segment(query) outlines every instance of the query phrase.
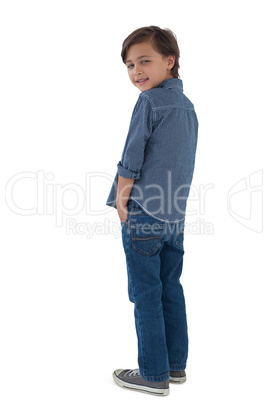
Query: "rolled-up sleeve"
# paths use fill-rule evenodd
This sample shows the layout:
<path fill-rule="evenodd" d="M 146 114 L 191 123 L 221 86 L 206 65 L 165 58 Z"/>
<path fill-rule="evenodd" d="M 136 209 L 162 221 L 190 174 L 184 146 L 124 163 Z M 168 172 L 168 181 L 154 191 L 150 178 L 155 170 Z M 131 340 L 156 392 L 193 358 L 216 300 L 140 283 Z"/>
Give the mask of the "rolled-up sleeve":
<path fill-rule="evenodd" d="M 119 175 L 125 178 L 136 179 L 140 179 L 142 165 L 144 160 L 144 153 L 146 144 L 152 132 L 152 108 L 148 99 L 141 93 L 134 108 L 131 120 L 128 134 L 126 140 L 121 159 L 117 165 L 117 170 Z"/>

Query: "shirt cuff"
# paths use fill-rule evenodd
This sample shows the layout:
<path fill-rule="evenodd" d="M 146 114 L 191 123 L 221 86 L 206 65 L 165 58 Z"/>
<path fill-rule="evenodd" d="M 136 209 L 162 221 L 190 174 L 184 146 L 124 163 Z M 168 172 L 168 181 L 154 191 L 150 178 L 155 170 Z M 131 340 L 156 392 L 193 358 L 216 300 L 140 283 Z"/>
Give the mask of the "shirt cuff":
<path fill-rule="evenodd" d="M 120 162 L 117 164 L 118 174 L 121 176 L 125 178 L 135 179 L 139 179 L 140 177 L 140 172 L 134 171 L 132 171 L 123 167 L 120 160 Z"/>

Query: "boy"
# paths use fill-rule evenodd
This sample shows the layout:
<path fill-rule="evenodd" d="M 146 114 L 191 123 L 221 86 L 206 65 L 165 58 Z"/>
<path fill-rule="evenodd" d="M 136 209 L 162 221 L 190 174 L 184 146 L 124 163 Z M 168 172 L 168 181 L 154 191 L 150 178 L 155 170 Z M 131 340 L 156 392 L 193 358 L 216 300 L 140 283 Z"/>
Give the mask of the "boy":
<path fill-rule="evenodd" d="M 139 369 L 131 370 L 116 370 L 113 374 L 114 381 L 122 387 L 155 395 L 169 395 L 169 382 L 183 383 L 186 379 L 185 371 L 188 352 L 188 335 L 184 295 L 180 280 L 183 266 L 185 209 L 194 169 L 198 129 L 198 120 L 192 103 L 183 93 L 182 81 L 179 77 L 179 48 L 174 34 L 170 30 L 152 26 L 139 28 L 129 35 L 123 43 L 121 56 L 127 68 L 130 80 L 141 92 L 134 109 L 121 160 L 117 165 L 117 172 L 106 204 L 117 209 L 121 224 L 123 246 L 125 251 L 128 277 L 128 291 L 130 301 L 134 303 L 135 322 L 138 341 L 138 359 Z"/>

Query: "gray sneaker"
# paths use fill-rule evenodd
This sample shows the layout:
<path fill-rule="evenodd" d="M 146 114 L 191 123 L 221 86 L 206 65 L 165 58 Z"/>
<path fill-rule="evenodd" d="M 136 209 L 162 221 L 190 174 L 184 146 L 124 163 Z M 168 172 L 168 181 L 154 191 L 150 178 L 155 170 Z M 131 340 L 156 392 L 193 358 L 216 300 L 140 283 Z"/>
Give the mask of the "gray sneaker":
<path fill-rule="evenodd" d="M 119 369 L 114 371 L 113 376 L 115 383 L 121 387 L 124 388 L 149 394 L 161 396 L 165 396 L 169 394 L 169 381 L 158 382 L 154 382 L 148 381 L 142 378 L 140 374 L 139 369 L 131 370 L 125 370 Z"/>
<path fill-rule="evenodd" d="M 183 383 L 186 381 L 186 374 L 185 370 L 180 370 L 182 371 L 170 371 L 170 376 L 169 381 L 172 383 L 182 384 Z"/>

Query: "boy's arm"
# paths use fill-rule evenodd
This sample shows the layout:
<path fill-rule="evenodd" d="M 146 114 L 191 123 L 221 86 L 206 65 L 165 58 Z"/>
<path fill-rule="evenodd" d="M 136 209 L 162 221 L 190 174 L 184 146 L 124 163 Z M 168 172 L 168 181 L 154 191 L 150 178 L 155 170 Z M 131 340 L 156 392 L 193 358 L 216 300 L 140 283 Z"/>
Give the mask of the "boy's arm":
<path fill-rule="evenodd" d="M 125 178 L 119 175 L 118 176 L 118 185 L 116 202 L 118 214 L 121 222 L 122 222 L 126 221 L 128 214 L 128 210 L 126 206 L 129 198 L 130 193 L 134 183 L 135 179 Z"/>
<path fill-rule="evenodd" d="M 116 201 L 119 217 L 122 222 L 126 220 L 128 215 L 127 202 L 135 180 L 139 180 L 145 155 L 145 146 L 152 132 L 152 108 L 149 100 L 145 97 L 140 96 L 135 106 L 130 124 L 129 130 L 121 160 L 117 165 L 118 181 L 118 187 Z"/>

